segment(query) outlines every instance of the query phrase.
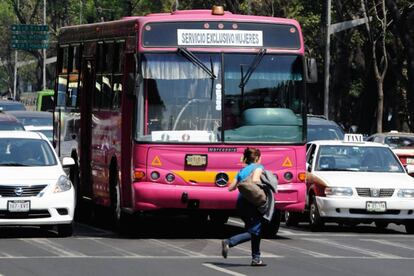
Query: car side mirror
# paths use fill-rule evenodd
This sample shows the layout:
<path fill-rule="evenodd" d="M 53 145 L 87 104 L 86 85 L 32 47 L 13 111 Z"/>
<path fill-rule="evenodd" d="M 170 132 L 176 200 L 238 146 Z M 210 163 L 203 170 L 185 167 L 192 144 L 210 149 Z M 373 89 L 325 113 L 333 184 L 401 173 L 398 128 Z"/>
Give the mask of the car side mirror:
<path fill-rule="evenodd" d="M 318 80 L 317 64 L 315 59 L 313 58 L 307 58 L 306 61 L 306 82 L 309 83 L 316 83 Z"/>
<path fill-rule="evenodd" d="M 66 168 L 71 166 L 75 165 L 75 162 L 73 158 L 69 157 L 64 157 L 62 160 L 62 167 Z"/>

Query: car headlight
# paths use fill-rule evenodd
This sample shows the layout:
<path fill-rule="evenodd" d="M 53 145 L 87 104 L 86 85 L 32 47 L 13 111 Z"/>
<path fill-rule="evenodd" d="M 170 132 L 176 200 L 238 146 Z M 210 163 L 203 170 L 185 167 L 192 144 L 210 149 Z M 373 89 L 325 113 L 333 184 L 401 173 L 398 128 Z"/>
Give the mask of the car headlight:
<path fill-rule="evenodd" d="M 325 195 L 330 196 L 351 196 L 353 195 L 353 191 L 352 188 L 348 187 L 328 187 L 326 188 L 325 189 Z"/>
<path fill-rule="evenodd" d="M 414 189 L 400 189 L 398 192 L 398 197 L 407 198 L 414 198 Z"/>
<path fill-rule="evenodd" d="M 56 193 L 67 191 L 71 189 L 72 185 L 72 183 L 68 177 L 64 175 L 63 175 L 61 176 L 60 176 L 56 184 L 53 192 Z"/>

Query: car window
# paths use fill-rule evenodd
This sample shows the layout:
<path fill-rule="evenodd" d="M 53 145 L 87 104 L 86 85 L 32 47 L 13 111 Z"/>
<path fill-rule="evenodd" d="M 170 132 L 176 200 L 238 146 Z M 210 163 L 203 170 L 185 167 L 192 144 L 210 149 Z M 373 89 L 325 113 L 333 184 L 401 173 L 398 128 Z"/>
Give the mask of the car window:
<path fill-rule="evenodd" d="M 0 166 L 50 166 L 58 164 L 53 153 L 53 150 L 47 142 L 43 140 L 35 139 L 9 138 L 0 138 Z"/>
<path fill-rule="evenodd" d="M 315 170 L 322 171 L 355 171 L 378 172 L 404 172 L 403 168 L 395 156 L 389 148 L 383 147 L 350 146 L 339 145 L 322 145 L 319 150 Z"/>
<path fill-rule="evenodd" d="M 400 136 L 389 136 L 387 137 L 386 137 L 384 142 L 388 145 L 393 148 L 412 147 L 414 147 L 414 137 Z"/>
<path fill-rule="evenodd" d="M 1 106 L 3 109 L 3 111 L 9 111 L 22 110 L 26 110 L 25 106 L 21 103 L 17 102 L 9 102 L 11 103 L 0 104 L 0 108 Z"/>

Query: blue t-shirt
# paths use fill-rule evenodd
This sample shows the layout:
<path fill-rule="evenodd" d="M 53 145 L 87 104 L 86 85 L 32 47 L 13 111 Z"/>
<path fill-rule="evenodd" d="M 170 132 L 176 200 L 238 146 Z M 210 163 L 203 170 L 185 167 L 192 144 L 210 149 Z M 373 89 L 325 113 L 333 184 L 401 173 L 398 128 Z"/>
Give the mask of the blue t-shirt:
<path fill-rule="evenodd" d="M 263 165 L 255 163 L 252 163 L 248 165 L 240 170 L 236 176 L 237 182 L 239 182 L 247 178 L 255 169 L 259 168 L 263 170 L 265 170 L 264 169 Z"/>

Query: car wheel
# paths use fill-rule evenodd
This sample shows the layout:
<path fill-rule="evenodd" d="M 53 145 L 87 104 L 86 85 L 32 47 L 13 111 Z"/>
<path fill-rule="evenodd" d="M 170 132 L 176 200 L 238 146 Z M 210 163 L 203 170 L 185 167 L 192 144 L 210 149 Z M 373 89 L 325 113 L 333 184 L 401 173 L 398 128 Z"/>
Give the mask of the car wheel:
<path fill-rule="evenodd" d="M 375 226 L 379 229 L 386 229 L 388 227 L 389 223 L 384 221 L 375 221 Z"/>
<path fill-rule="evenodd" d="M 262 226 L 262 236 L 266 238 L 272 238 L 276 236 L 278 232 L 280 225 L 281 215 L 281 211 L 277 209 L 275 209 L 272 219 L 268 222 L 264 222 Z"/>
<path fill-rule="evenodd" d="M 405 223 L 405 227 L 407 235 L 408 234 L 414 234 L 414 221 L 410 221 L 410 222 Z"/>
<path fill-rule="evenodd" d="M 315 196 L 312 196 L 311 200 L 310 205 L 309 215 L 310 227 L 312 231 L 320 231 L 322 230 L 324 226 L 324 222 L 322 218 L 320 216 Z"/>
<path fill-rule="evenodd" d="M 293 226 L 298 226 L 299 220 L 299 215 L 297 213 L 293 212 L 285 211 L 284 214 L 285 222 L 286 226 L 290 227 Z"/>
<path fill-rule="evenodd" d="M 69 237 L 73 235 L 73 224 L 71 223 L 69 224 L 61 224 L 57 225 L 57 233 L 59 237 Z"/>

